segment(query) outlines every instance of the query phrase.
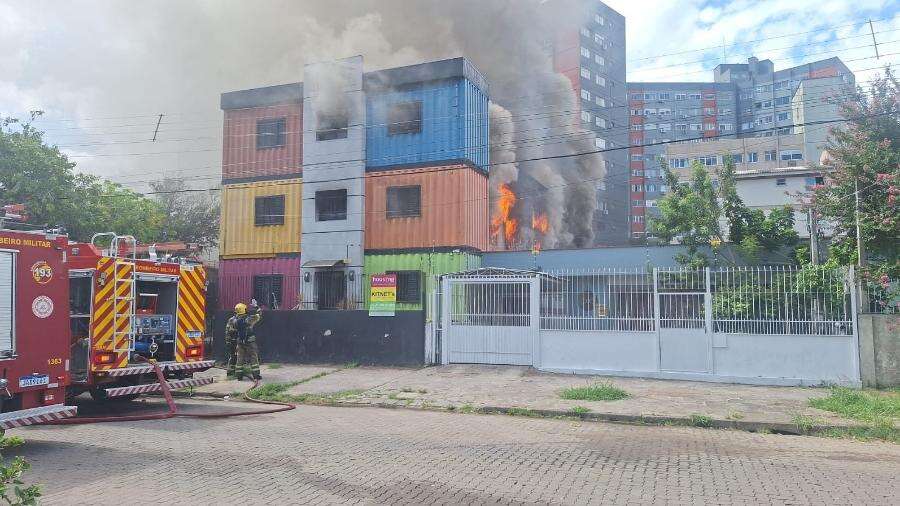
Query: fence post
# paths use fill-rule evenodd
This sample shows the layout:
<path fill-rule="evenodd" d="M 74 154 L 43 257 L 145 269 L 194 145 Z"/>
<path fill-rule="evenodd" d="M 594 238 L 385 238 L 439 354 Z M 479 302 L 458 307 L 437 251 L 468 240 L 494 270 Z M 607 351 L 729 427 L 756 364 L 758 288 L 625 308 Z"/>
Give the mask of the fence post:
<path fill-rule="evenodd" d="M 656 350 L 655 359 L 656 370 L 657 372 L 661 370 L 661 360 L 660 313 L 660 301 L 658 285 L 659 277 L 658 275 L 659 271 L 658 267 L 653 267 L 653 299 L 655 335 L 655 346 Z"/>
<path fill-rule="evenodd" d="M 450 313 L 452 304 L 453 304 L 450 277 L 446 277 L 441 280 L 441 296 L 443 299 L 440 305 L 441 311 L 441 329 L 440 342 L 441 364 L 445 365 L 449 364 L 448 332 L 450 334 Z"/>
<path fill-rule="evenodd" d="M 704 301 L 705 323 L 707 339 L 707 363 L 709 368 L 709 372 L 714 374 L 716 370 L 714 360 L 715 360 L 714 347 L 715 347 L 713 322 L 712 307 L 711 274 L 710 267 L 704 268 L 705 280 L 705 290 Z"/>
<path fill-rule="evenodd" d="M 540 274 L 532 278 L 529 283 L 530 289 L 530 303 L 531 323 L 532 331 L 534 336 L 532 346 L 532 367 L 541 368 L 541 336 L 540 307 L 541 303 L 540 292 L 541 283 Z"/>
<path fill-rule="evenodd" d="M 852 360 L 855 373 L 856 379 L 863 383 L 863 373 L 861 369 L 861 341 L 859 316 L 865 308 L 860 306 L 860 300 L 858 296 L 863 294 L 863 285 L 861 280 L 857 280 L 854 267 L 852 265 L 847 268 L 846 275 L 848 276 L 850 289 L 851 323 L 853 335 L 853 341 Z M 874 347 L 866 346 L 867 350 L 871 349 L 873 357 L 871 362 L 874 367 Z M 872 336 L 867 336 L 870 340 Z"/>

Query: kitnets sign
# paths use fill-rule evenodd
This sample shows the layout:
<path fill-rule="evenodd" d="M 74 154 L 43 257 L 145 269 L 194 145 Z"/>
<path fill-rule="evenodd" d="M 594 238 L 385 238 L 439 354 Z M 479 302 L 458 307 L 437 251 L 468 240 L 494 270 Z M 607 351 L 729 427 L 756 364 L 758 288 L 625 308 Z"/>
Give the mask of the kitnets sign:
<path fill-rule="evenodd" d="M 369 316 L 395 316 L 396 300 L 397 278 L 396 274 L 379 274 L 371 276 L 371 282 L 369 312 Z"/>

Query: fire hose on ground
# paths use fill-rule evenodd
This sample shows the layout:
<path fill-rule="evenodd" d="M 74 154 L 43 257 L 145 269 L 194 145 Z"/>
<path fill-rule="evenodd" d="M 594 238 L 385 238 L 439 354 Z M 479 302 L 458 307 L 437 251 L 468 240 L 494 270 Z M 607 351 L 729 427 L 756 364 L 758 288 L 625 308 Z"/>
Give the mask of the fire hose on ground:
<path fill-rule="evenodd" d="M 274 405 L 279 407 L 256 410 L 246 410 L 215 413 L 179 413 L 170 388 L 163 372 L 156 362 L 150 360 L 149 364 L 153 369 L 159 382 L 164 397 L 168 407 L 168 412 L 134 415 L 104 416 L 76 418 L 69 418 L 47 422 L 46 425 L 66 425 L 96 423 L 150 420 L 160 420 L 178 417 L 202 418 L 207 419 L 277 413 L 295 409 L 296 405 L 283 402 L 258 400 L 249 396 L 250 391 L 258 386 L 260 380 L 254 380 L 254 384 L 243 394 L 243 398 L 250 402 L 259 404 Z"/>

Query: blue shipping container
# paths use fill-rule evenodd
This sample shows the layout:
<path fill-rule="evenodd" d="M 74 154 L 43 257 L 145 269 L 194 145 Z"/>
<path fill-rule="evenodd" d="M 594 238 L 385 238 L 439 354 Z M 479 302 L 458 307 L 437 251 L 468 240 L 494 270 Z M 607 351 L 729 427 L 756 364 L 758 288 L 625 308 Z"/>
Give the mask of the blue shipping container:
<path fill-rule="evenodd" d="M 367 168 L 380 169 L 400 165 L 467 161 L 486 171 L 489 165 L 489 136 L 488 95 L 468 78 L 457 77 L 448 79 L 406 84 L 401 87 L 367 93 Z M 421 102 L 421 126 L 415 133 L 389 133 L 390 109 L 396 104 Z"/>

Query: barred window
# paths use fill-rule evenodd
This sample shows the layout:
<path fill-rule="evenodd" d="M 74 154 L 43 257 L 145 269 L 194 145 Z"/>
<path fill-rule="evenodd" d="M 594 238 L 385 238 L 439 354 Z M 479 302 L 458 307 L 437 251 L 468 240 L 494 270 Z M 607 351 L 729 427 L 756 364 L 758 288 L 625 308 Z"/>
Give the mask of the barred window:
<path fill-rule="evenodd" d="M 272 195 L 266 196 L 256 197 L 254 203 L 254 212 L 255 210 L 254 222 L 256 226 L 279 225 L 284 225 L 285 201 L 285 195 Z"/>
<path fill-rule="evenodd" d="M 276 119 L 267 119 L 257 121 L 256 145 L 258 149 L 279 147 L 285 145 L 286 118 L 278 118 Z"/>

